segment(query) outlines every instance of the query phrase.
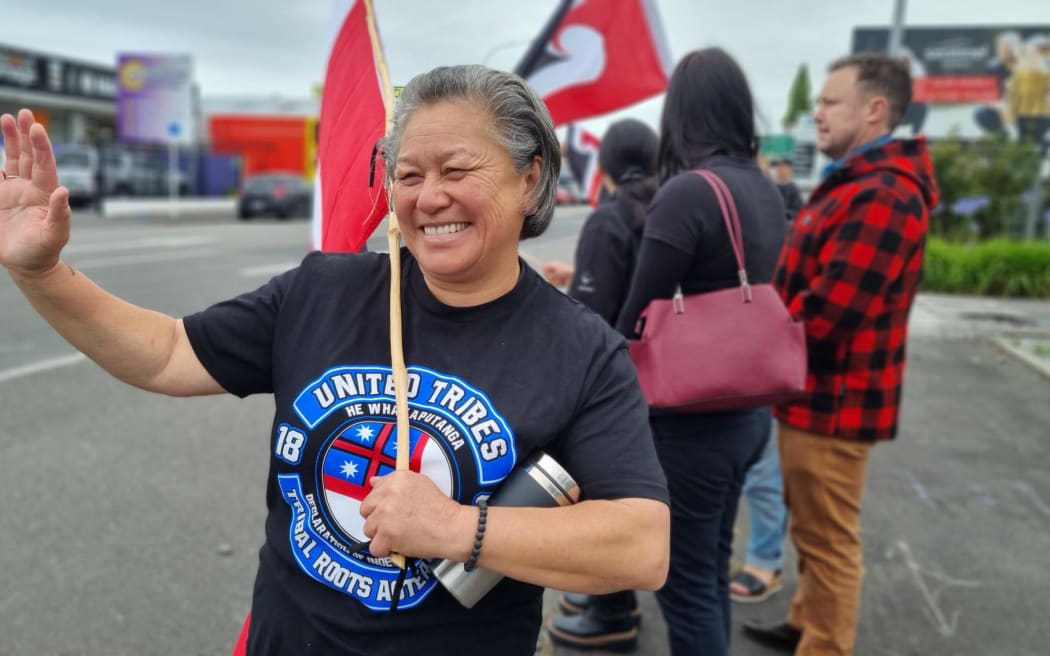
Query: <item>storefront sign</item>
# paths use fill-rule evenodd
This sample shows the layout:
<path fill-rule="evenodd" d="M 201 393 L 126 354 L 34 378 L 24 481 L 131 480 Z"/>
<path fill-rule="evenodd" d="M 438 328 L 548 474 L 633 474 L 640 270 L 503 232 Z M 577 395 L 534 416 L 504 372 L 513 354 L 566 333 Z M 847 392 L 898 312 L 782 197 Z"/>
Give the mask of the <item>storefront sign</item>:
<path fill-rule="evenodd" d="M 114 68 L 88 64 L 7 46 L 0 45 L 0 88 L 9 88 L 91 99 L 111 101 L 116 99 L 116 82 Z"/>

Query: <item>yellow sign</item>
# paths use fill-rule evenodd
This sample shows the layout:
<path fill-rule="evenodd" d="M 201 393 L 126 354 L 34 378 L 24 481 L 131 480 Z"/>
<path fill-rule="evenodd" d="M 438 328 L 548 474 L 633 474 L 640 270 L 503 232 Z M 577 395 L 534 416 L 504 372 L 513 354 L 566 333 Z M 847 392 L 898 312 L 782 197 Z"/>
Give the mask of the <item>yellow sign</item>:
<path fill-rule="evenodd" d="M 121 86 L 126 90 L 135 91 L 141 90 L 145 86 L 146 80 L 146 69 L 142 62 L 137 60 L 126 60 L 120 68 L 118 75 Z"/>

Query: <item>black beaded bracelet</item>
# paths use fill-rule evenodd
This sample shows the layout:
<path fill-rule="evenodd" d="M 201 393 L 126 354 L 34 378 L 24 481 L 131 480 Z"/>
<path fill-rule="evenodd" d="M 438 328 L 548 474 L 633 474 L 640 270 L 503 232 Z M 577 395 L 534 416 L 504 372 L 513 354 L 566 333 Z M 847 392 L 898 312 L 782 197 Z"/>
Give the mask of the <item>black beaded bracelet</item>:
<path fill-rule="evenodd" d="M 467 561 L 464 565 L 464 570 L 469 573 L 476 568 L 481 549 L 486 527 L 488 505 L 486 496 L 479 499 L 477 506 L 479 510 L 478 526 L 472 551 Z"/>

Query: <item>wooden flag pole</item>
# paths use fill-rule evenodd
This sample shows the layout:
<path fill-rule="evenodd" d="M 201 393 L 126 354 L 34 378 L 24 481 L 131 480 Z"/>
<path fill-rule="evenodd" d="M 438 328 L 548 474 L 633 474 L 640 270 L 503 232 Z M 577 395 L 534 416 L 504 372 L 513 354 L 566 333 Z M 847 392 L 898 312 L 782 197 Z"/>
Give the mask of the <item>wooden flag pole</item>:
<path fill-rule="evenodd" d="M 404 358 L 402 333 L 400 243 L 401 233 L 392 200 L 392 189 L 388 188 L 389 208 L 388 231 L 388 242 L 390 266 L 390 335 L 391 366 L 395 389 L 396 409 L 396 470 L 409 470 L 409 452 L 410 448 L 407 394 L 407 371 Z M 392 122 L 394 97 L 385 60 L 380 45 L 372 0 L 363 0 L 366 8 L 367 22 L 375 62 L 380 75 L 385 107 L 385 124 L 388 131 Z M 405 556 L 392 552 L 389 559 L 402 569 L 406 567 Z"/>

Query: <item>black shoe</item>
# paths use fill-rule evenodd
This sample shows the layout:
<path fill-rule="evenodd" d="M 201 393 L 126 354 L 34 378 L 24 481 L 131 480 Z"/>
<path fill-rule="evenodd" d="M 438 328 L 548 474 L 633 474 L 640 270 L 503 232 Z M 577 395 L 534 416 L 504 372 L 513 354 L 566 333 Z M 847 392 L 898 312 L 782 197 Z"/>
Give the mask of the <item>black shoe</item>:
<path fill-rule="evenodd" d="M 786 653 L 792 654 L 800 641 L 803 632 L 785 621 L 775 624 L 769 624 L 752 621 L 748 621 L 743 624 L 743 634 L 759 643 Z"/>
<path fill-rule="evenodd" d="M 638 630 L 636 619 L 625 613 L 612 617 L 601 616 L 591 607 L 578 614 L 552 617 L 546 624 L 546 628 L 552 640 L 556 643 L 567 645 L 579 650 L 599 649 L 616 652 L 633 652 L 637 647 Z"/>
<path fill-rule="evenodd" d="M 589 608 L 595 605 L 609 607 L 608 601 L 612 595 L 593 595 L 578 593 L 563 593 L 559 600 L 559 607 L 565 615 L 576 615 L 584 612 Z M 639 626 L 641 622 L 641 612 L 637 604 L 637 599 L 633 591 L 622 593 L 613 593 L 618 595 L 630 595 L 629 600 L 623 599 L 629 607 L 626 611 L 635 621 Z"/>

